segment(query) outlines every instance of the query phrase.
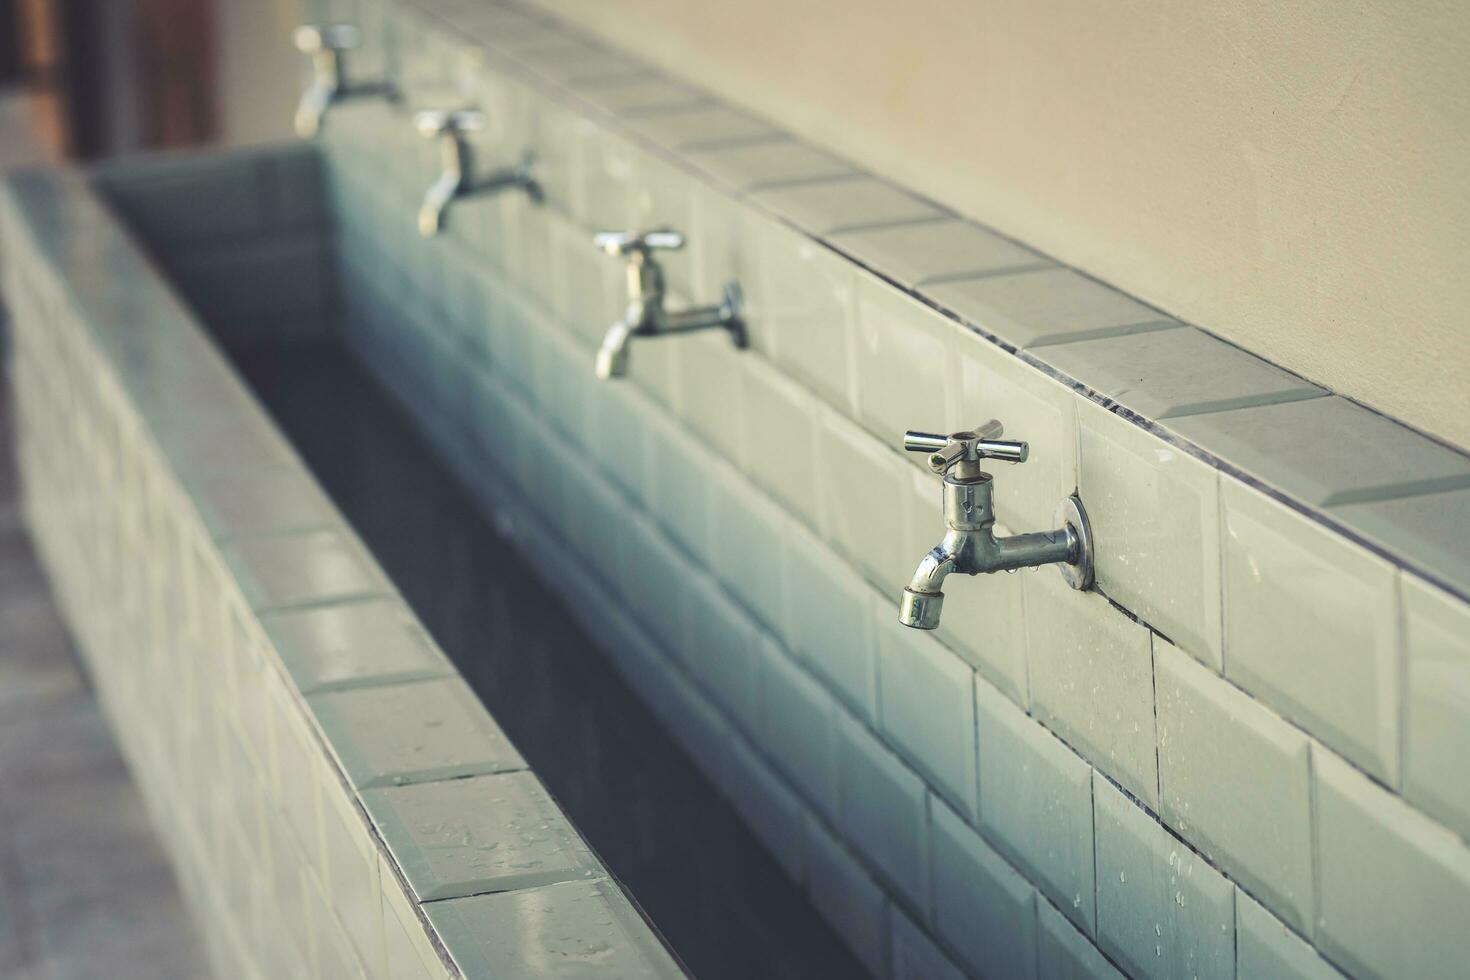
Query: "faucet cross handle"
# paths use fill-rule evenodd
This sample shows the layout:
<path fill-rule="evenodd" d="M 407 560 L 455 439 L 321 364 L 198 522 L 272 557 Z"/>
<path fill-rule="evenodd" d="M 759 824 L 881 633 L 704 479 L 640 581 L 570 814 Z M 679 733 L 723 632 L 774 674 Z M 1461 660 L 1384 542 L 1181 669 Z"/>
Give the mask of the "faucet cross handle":
<path fill-rule="evenodd" d="M 455 135 L 482 130 L 486 124 L 486 115 L 479 110 L 473 109 L 445 110 L 440 109 L 426 109 L 414 114 L 414 125 L 421 135 L 430 139 L 447 134 Z"/>
<path fill-rule="evenodd" d="M 637 253 L 647 257 L 652 250 L 675 250 L 682 249 L 685 243 L 684 235 L 671 229 L 663 228 L 640 233 L 629 231 L 605 231 L 597 233 L 594 237 L 594 244 L 602 251 L 611 256 L 626 256 Z"/>
<path fill-rule="evenodd" d="M 293 41 L 298 50 L 307 54 L 313 54 L 323 51 L 337 52 L 354 49 L 361 44 L 361 32 L 355 25 L 343 23 L 336 24 L 318 24 L 301 26 L 294 32 Z"/>
<path fill-rule="evenodd" d="M 1024 463 L 1030 454 L 1028 442 L 1004 440 L 997 438 L 1003 434 L 1003 425 L 997 420 L 993 419 L 974 429 L 944 435 L 914 431 L 905 432 L 903 445 L 906 451 L 929 453 L 928 464 L 935 473 L 943 475 L 956 466 L 961 467 L 961 474 L 967 476 L 979 475 L 979 460 L 988 458 L 1013 463 Z"/>

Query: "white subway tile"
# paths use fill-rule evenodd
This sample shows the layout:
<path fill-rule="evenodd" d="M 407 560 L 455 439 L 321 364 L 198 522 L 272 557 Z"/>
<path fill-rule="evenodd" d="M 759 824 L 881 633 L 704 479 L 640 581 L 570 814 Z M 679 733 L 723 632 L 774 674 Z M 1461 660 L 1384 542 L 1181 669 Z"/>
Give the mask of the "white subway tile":
<path fill-rule="evenodd" d="M 1136 976 L 1161 978 L 1187 976 L 1213 980 L 1230 980 L 1235 977 L 1234 886 L 1164 829 L 1099 774 L 1094 773 L 1099 946 Z"/>
<path fill-rule="evenodd" d="M 745 283 L 747 309 L 746 320 L 754 347 L 833 404 L 846 409 L 849 403 L 850 329 L 856 275 L 850 263 L 806 238 L 753 211 L 745 216 L 741 239 L 749 281 Z"/>
<path fill-rule="evenodd" d="M 1092 770 L 1083 760 L 984 681 L 976 683 L 980 766 L 980 822 L 987 839 L 1023 872 L 1081 928 L 1090 935 L 1095 934 L 1096 920 L 1093 850 Z"/>
<path fill-rule="evenodd" d="M 1237 946 L 1237 977 L 1278 977 L 1284 980 L 1341 980 L 1342 975 L 1332 966 L 1303 938 L 1292 931 L 1241 890 L 1236 889 Z"/>
<path fill-rule="evenodd" d="M 789 659 L 776 643 L 766 637 L 761 646 L 763 660 L 760 672 L 762 711 L 756 737 L 773 762 L 811 803 L 828 823 L 836 824 L 838 816 L 838 717 L 841 709 L 825 688 Z"/>
<path fill-rule="evenodd" d="M 1081 934 L 1048 902 L 1039 899 L 1038 962 L 1040 976 L 1048 978 L 1067 978 L 1071 980 L 1123 980 L 1123 976 L 1086 937 Z"/>
<path fill-rule="evenodd" d="M 783 575 L 783 551 L 791 540 L 789 516 L 729 467 L 722 464 L 710 472 L 711 516 L 713 539 L 710 558 L 712 569 L 750 613 L 766 625 L 777 626 L 787 605 Z"/>
<path fill-rule="evenodd" d="M 958 416 L 954 399 L 953 368 L 956 333 L 950 321 L 865 272 L 856 274 L 856 313 L 852 347 L 854 358 L 853 386 L 858 420 L 882 442 L 901 448 L 903 433 L 911 429 L 950 432 L 968 428 L 975 423 Z"/>
<path fill-rule="evenodd" d="M 801 882 L 804 872 L 804 822 L 807 809 L 800 799 L 781 779 L 740 737 L 732 740 L 727 772 L 732 791 L 731 798 L 735 809 L 755 831 L 782 869 L 793 882 Z"/>
<path fill-rule="evenodd" d="M 1007 351 L 957 325 L 954 346 L 958 370 L 955 420 L 963 428 L 978 426 L 993 418 L 1003 423 L 1006 438 L 1027 441 L 1030 451 L 1027 462 L 1017 465 L 993 464 L 995 513 L 1000 521 L 1019 531 L 1045 530 L 1054 526 L 1056 505 L 1078 488 L 1076 397 L 1070 388 L 1050 378 Z M 914 456 L 914 463 L 922 465 L 922 457 Z"/>
<path fill-rule="evenodd" d="M 971 820 L 977 813 L 977 757 L 973 668 L 929 634 L 900 625 L 885 604 L 878 603 L 875 627 L 879 653 L 879 700 L 882 733 L 940 793 Z"/>
<path fill-rule="evenodd" d="M 1393 567 L 1296 512 L 1227 477 L 1222 477 L 1226 675 L 1359 765 L 1394 786 L 1398 781 L 1399 695 L 1396 600 Z"/>
<path fill-rule="evenodd" d="M 756 732 L 760 706 L 760 658 L 758 630 L 712 578 L 702 573 L 689 573 L 688 641 L 682 653 L 691 672 L 702 684 L 708 694 L 738 724 L 748 732 Z"/>
<path fill-rule="evenodd" d="M 1314 746 L 1313 761 L 1316 795 L 1316 839 L 1320 891 L 1315 936 L 1318 947 L 1351 974 L 1376 977 L 1457 975 L 1470 960 L 1470 930 L 1466 930 L 1464 911 L 1470 903 L 1470 851 L 1461 838 L 1429 820 L 1329 752 Z"/>
<path fill-rule="evenodd" d="M 1037 976 L 1036 890 L 957 815 L 938 799 L 931 799 L 932 919 L 938 935 L 957 952 L 972 973 L 987 980 L 1028 980 Z"/>
<path fill-rule="evenodd" d="M 794 382 L 759 355 L 748 354 L 741 357 L 737 379 L 738 407 L 734 422 L 738 433 L 738 448 L 735 458 L 741 470 L 808 526 L 816 527 L 817 427 L 818 402 L 809 390 Z"/>
<path fill-rule="evenodd" d="M 832 691 L 865 720 L 877 724 L 877 665 L 869 609 L 871 591 L 866 582 L 820 542 L 796 528 L 784 551 L 788 601 L 785 635 L 793 653 L 829 685 Z"/>
<path fill-rule="evenodd" d="M 888 965 L 888 901 L 882 889 L 843 846 L 814 817 L 806 819 L 807 889 L 813 904 L 865 966 L 876 976 L 884 976 Z"/>
<path fill-rule="evenodd" d="M 890 589 L 895 596 L 911 575 L 923 553 L 914 553 L 908 529 L 909 469 L 898 453 L 887 449 L 847 419 L 832 411 L 823 411 L 818 446 L 818 506 L 822 535 L 834 549 L 848 557 L 870 580 Z"/>
<path fill-rule="evenodd" d="M 723 330 L 708 330 L 682 337 L 654 339 L 651 343 L 676 343 L 681 345 L 680 358 L 682 373 L 678 410 L 686 424 L 713 450 L 728 459 L 737 459 L 739 432 L 739 360 L 748 355 L 732 343 L 730 334 Z"/>
<path fill-rule="evenodd" d="M 1052 567 L 1023 573 L 1032 713 L 1081 753 L 1152 807 L 1158 807 L 1158 789 L 1153 677 L 1150 632 L 1111 606 L 1100 594 L 1073 591 Z"/>
<path fill-rule="evenodd" d="M 907 898 L 913 908 L 924 908 L 928 892 L 927 839 L 928 823 L 926 789 L 922 780 L 910 770 L 864 726 L 846 715 L 839 724 L 840 829 L 845 837 L 867 857 L 890 886 Z"/>
<path fill-rule="evenodd" d="M 891 929 L 890 942 L 892 961 L 891 980 L 964 980 L 964 975 L 919 927 L 902 910 L 891 908 L 889 917 Z"/>
<path fill-rule="evenodd" d="M 1161 813 L 1165 821 L 1233 879 L 1268 901 L 1275 912 L 1300 929 L 1309 929 L 1313 916 L 1313 893 L 1308 738 L 1254 700 L 1155 635 L 1154 642 L 1158 718 Z"/>
<path fill-rule="evenodd" d="M 1465 778 L 1466 759 L 1470 757 L 1470 606 L 1414 577 L 1406 574 L 1400 576 L 1405 620 L 1405 651 L 1407 660 L 1404 765 L 1404 794 L 1409 800 L 1470 839 L 1470 781 Z"/>
<path fill-rule="evenodd" d="M 1218 475 L 1215 469 L 1126 420 L 1086 400 L 1078 399 L 1080 454 L 1080 495 L 1092 526 L 1095 544 L 1095 569 L 1099 588 L 1197 658 L 1219 670 L 1221 666 L 1222 629 Z"/>
<path fill-rule="evenodd" d="M 1025 348 L 1121 334 L 1173 324 L 1163 314 L 1118 291 L 1067 268 L 1058 267 L 934 283 L 925 289 L 925 293 L 963 318 L 1010 345 Z"/>
<path fill-rule="evenodd" d="M 376 848 L 369 828 L 349 796 L 349 792 L 336 785 L 324 788 L 322 795 L 323 829 L 323 884 L 328 903 L 338 918 L 358 957 L 367 962 L 374 961 L 381 946 L 381 899 Z"/>

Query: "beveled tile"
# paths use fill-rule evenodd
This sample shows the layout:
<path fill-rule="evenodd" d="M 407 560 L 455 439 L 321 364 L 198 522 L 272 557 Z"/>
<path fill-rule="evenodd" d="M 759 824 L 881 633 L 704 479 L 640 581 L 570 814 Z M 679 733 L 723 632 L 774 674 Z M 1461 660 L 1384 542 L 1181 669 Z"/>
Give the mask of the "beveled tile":
<path fill-rule="evenodd" d="M 1100 594 L 1073 591 L 1053 568 L 1044 568 L 1022 573 L 1026 607 L 1026 629 L 1033 715 L 1152 808 L 1158 805 L 1153 673 L 1149 631 L 1112 607 Z"/>
<path fill-rule="evenodd" d="M 1398 784 L 1398 678 L 1394 568 L 1335 533 L 1234 480 L 1222 476 L 1224 575 L 1224 674 L 1390 785 Z"/>
<path fill-rule="evenodd" d="M 775 185 L 848 176 L 857 173 L 856 168 L 842 159 L 814 148 L 803 142 L 783 136 L 757 142 L 697 150 L 689 154 L 690 160 L 698 167 L 724 185 L 739 192 Z"/>
<path fill-rule="evenodd" d="M 813 904 L 859 959 L 876 976 L 882 976 L 888 969 L 886 920 L 888 899 L 884 892 L 847 849 L 814 818 L 805 820 L 805 844 L 809 862 L 806 888 Z"/>
<path fill-rule="evenodd" d="M 430 781 L 524 769 L 526 763 L 469 687 L 459 677 L 318 694 L 308 699 L 311 709 L 353 785 L 359 789 Z"/>
<path fill-rule="evenodd" d="M 769 138 L 778 135 L 777 131 L 766 121 L 731 108 L 717 104 L 701 106 L 632 117 L 628 122 L 632 129 L 660 145 L 670 149 L 681 150 Z"/>
<path fill-rule="evenodd" d="M 1407 672 L 1404 760 L 1404 797 L 1470 839 L 1470 780 L 1465 779 L 1465 760 L 1470 757 L 1470 615 L 1470 606 L 1410 575 L 1401 574 Z"/>
<path fill-rule="evenodd" d="M 1470 851 L 1459 837 L 1433 822 L 1341 760 L 1313 746 L 1317 857 L 1321 899 L 1314 935 L 1318 947 L 1353 976 L 1455 976 L 1470 959 L 1470 931 L 1465 928 L 1464 910 L 1470 902 Z"/>
<path fill-rule="evenodd" d="M 865 855 L 884 880 L 918 908 L 926 901 L 929 883 L 926 790 L 924 782 L 871 734 L 863 724 L 844 714 L 839 723 L 839 771 L 840 805 L 839 830 Z"/>
<path fill-rule="evenodd" d="M 986 682 L 976 683 L 977 720 L 980 761 L 980 824 L 988 840 L 1043 891 L 1046 896 L 1089 936 L 1096 933 L 1092 769 L 1085 761 Z"/>
<path fill-rule="evenodd" d="M 1470 488 L 1335 507 L 1331 509 L 1331 516 L 1380 546 L 1466 593 L 1470 593 L 1470 545 L 1464 530 L 1470 526 Z"/>
<path fill-rule="evenodd" d="M 1168 419 L 1218 412 L 1244 407 L 1315 398 L 1326 394 L 1323 390 L 1259 358 L 1187 325 L 1174 328 L 1048 346 L 1036 356 L 1101 394 L 1151 420 Z"/>
<path fill-rule="evenodd" d="M 592 878 L 598 873 L 597 861 L 532 773 L 517 772 L 406 786 L 372 789 L 362 793 L 363 803 L 420 902 L 488 892 L 529 888 L 561 881 Z"/>
<path fill-rule="evenodd" d="M 973 223 L 948 216 L 937 219 L 841 233 L 834 236 L 832 243 L 839 249 L 880 274 L 907 286 L 920 286 L 931 281 L 959 278 L 1053 264 L 1047 258 Z"/>
<path fill-rule="evenodd" d="M 1077 398 L 1071 388 L 1053 380 L 1010 353 L 956 325 L 954 345 L 958 375 L 954 421 L 968 429 L 993 418 L 1003 423 L 1006 438 L 1028 441 L 1030 452 L 1027 462 L 1017 465 L 994 464 L 994 506 L 998 520 L 1020 533 L 1054 527 L 1056 506 L 1078 488 L 1077 457 Z M 928 474 L 921 455 L 910 454 L 910 460 Z"/>
<path fill-rule="evenodd" d="M 789 378 L 758 355 L 749 354 L 740 358 L 736 382 L 740 404 L 736 420 L 738 441 L 737 462 L 743 472 L 810 527 L 816 525 L 816 451 L 818 402 L 810 391 Z"/>
<path fill-rule="evenodd" d="M 1038 938 L 1037 947 L 1039 975 L 1043 977 L 1065 977 L 1077 980 L 1123 980 L 1123 975 L 1081 934 L 1047 901 L 1038 901 Z"/>
<path fill-rule="evenodd" d="M 1094 533 L 1096 578 L 1099 588 L 1197 658 L 1219 670 L 1221 666 L 1222 626 L 1218 470 L 1086 399 L 1077 399 L 1080 447 L 1079 491 Z"/>
<path fill-rule="evenodd" d="M 284 468 L 240 474 L 206 476 L 196 482 L 190 495 L 211 534 L 217 539 L 259 533 L 286 532 L 329 526 L 339 519 L 331 502 L 310 477 L 298 467 Z"/>
<path fill-rule="evenodd" d="M 303 693 L 337 689 L 362 684 L 403 681 L 449 674 L 453 668 L 434 646 L 405 606 L 397 599 L 377 599 L 366 601 L 263 614 L 261 621 L 296 684 Z"/>
<path fill-rule="evenodd" d="M 840 709 L 827 688 L 790 660 L 777 643 L 768 639 L 761 643 L 762 664 L 760 672 L 761 700 L 761 723 L 755 737 L 762 745 L 773 762 L 828 822 L 835 824 L 838 817 L 837 717 Z"/>
<path fill-rule="evenodd" d="M 890 926 L 890 950 L 892 961 L 892 980 L 965 980 L 963 973 L 921 928 L 900 909 L 891 907 L 889 916 Z"/>
<path fill-rule="evenodd" d="M 1198 664 L 1156 635 L 1154 639 L 1162 818 L 1233 879 L 1267 900 L 1276 912 L 1301 930 L 1310 931 L 1314 911 L 1308 737 L 1210 670 Z"/>
<path fill-rule="evenodd" d="M 939 208 L 891 184 L 873 177 L 859 175 L 778 186 L 754 192 L 751 197 L 760 206 L 789 221 L 809 234 L 826 235 L 845 230 L 937 217 L 944 214 Z"/>
<path fill-rule="evenodd" d="M 907 582 L 921 555 L 912 553 L 907 518 L 910 469 L 897 453 L 888 451 L 850 421 L 830 411 L 824 411 L 818 446 L 818 506 L 823 536 L 832 547 L 852 560 L 869 579 L 895 591 Z"/>
<path fill-rule="evenodd" d="M 333 529 L 235 540 L 224 547 L 224 556 L 252 607 L 258 610 L 388 594 L 392 588 L 376 565 L 349 531 Z"/>
<path fill-rule="evenodd" d="M 1470 486 L 1470 459 L 1435 443 L 1397 423 L 1336 395 L 1282 404 L 1232 410 L 1180 420 L 1170 427 L 1206 450 L 1305 503 L 1327 507 Z"/>
<path fill-rule="evenodd" d="M 853 344 L 853 384 L 858 420 L 878 438 L 901 448 L 903 433 L 910 429 L 951 432 L 977 424 L 956 417 L 951 384 L 955 332 L 950 321 L 868 274 L 858 272 Z"/>
<path fill-rule="evenodd" d="M 707 94 L 682 83 L 648 72 L 636 76 L 573 82 L 571 86 L 581 98 L 596 106 L 619 114 L 632 115 L 665 111 L 684 111 L 712 101 Z"/>
<path fill-rule="evenodd" d="M 1211 980 L 1235 980 L 1235 950 L 1234 885 L 1197 855 L 1182 847 L 1162 827 L 1100 775 L 1093 774 L 1096 818 L 1099 946 L 1136 977 L 1163 978 L 1188 976 Z"/>
<path fill-rule="evenodd" d="M 631 980 L 671 980 L 685 975 L 672 955 L 659 944 L 637 910 L 611 878 L 566 882 L 499 894 L 482 895 L 428 904 L 425 910 L 453 959 L 467 977 L 564 978 L 568 980 L 614 976 Z"/>
<path fill-rule="evenodd" d="M 1243 891 L 1237 889 L 1236 898 L 1237 934 L 1237 972 L 1240 977 L 1278 977 L 1284 980 L 1342 980 L 1342 974 L 1324 960 L 1314 947 L 1279 921 Z"/>
<path fill-rule="evenodd" d="M 1177 326 L 1177 322 L 1125 294 L 1067 268 L 1050 268 L 1037 270 L 935 283 L 923 291 L 930 297 L 988 333 L 1017 348 L 1030 348 Z"/>
<path fill-rule="evenodd" d="M 747 285 L 747 322 L 753 345 L 780 366 L 835 405 L 845 409 L 849 400 L 851 368 L 849 362 L 850 330 L 856 276 L 850 264 L 807 238 L 753 212 L 745 217 L 742 239 L 746 267 L 754 271 Z"/>

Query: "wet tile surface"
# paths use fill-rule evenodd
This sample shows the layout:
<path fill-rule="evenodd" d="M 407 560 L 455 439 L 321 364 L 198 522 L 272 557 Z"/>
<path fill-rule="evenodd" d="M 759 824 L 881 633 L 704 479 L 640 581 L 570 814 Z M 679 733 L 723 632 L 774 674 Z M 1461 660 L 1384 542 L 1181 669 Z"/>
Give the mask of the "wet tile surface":
<path fill-rule="evenodd" d="M 302 694 L 371 684 L 409 681 L 450 674 L 453 668 L 399 598 L 372 598 L 360 601 L 273 612 L 262 615 L 262 623 Z"/>

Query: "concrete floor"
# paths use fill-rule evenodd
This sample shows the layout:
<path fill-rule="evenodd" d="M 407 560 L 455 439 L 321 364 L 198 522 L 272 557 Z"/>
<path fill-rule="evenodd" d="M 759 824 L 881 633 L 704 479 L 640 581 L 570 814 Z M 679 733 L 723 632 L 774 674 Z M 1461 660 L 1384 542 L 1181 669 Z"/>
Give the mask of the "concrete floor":
<path fill-rule="evenodd" d="M 169 865 L 92 694 L 34 556 L 19 515 L 11 449 L 8 396 L 0 380 L 0 977 L 16 980 L 63 980 L 93 978 L 166 980 L 209 976 L 206 960 Z"/>

